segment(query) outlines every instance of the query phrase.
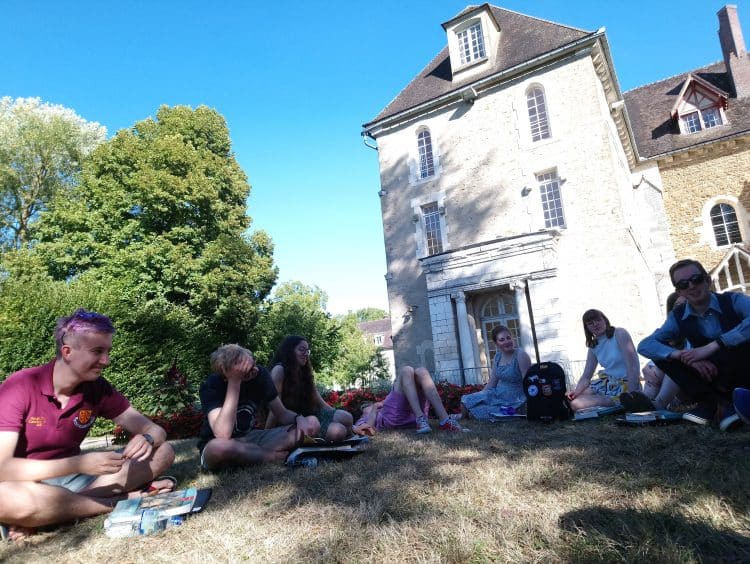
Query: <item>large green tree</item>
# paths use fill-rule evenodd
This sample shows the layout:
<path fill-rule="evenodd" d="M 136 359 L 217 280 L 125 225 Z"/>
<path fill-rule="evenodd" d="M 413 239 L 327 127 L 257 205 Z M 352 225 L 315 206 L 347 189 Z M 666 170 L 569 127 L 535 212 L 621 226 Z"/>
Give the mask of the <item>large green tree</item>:
<path fill-rule="evenodd" d="M 251 220 L 246 214 L 246 202 L 250 189 L 246 176 L 233 156 L 228 129 L 222 116 L 210 108 L 161 107 L 154 118 L 143 120 L 98 147 L 85 163 L 80 184 L 64 197 L 55 198 L 36 226 L 36 252 L 54 280 L 70 280 L 95 270 L 97 279 L 122 287 L 122 300 L 143 304 L 154 300 L 185 308 L 205 326 L 207 347 L 223 342 L 248 342 L 257 323 L 259 306 L 268 294 L 276 279 L 271 239 L 262 231 L 247 235 Z"/>
<path fill-rule="evenodd" d="M 250 221 L 245 209 L 250 187 L 232 152 L 228 129 L 222 117 L 210 108 L 162 107 L 153 119 L 144 120 L 97 147 L 85 160 L 79 182 L 56 194 L 31 231 L 32 245 L 2 253 L 0 284 L 0 367 L 5 373 L 49 359 L 54 350 L 51 335 L 55 319 L 81 306 L 111 315 L 117 328 L 113 356 L 106 376 L 140 408 L 149 413 L 173 409 L 186 390 L 172 393 L 166 373 L 175 360 L 194 391 L 206 372 L 209 352 L 221 343 L 237 342 L 253 346 L 261 307 L 276 281 L 272 242 L 264 232 L 249 233 Z"/>
<path fill-rule="evenodd" d="M 13 98 L 5 97 L 0 99 L 0 250 L 17 249 L 28 243 L 33 223 L 56 195 L 67 192 L 76 184 L 83 159 L 91 150 L 106 138 L 106 130 L 99 123 L 85 121 L 72 110 L 43 102 L 37 98 Z"/>

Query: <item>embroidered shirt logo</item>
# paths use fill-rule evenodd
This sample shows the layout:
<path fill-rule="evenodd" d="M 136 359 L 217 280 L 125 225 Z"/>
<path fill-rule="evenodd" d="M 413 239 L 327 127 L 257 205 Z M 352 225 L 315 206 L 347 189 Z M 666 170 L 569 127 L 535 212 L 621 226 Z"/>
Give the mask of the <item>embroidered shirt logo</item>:
<path fill-rule="evenodd" d="M 42 416 L 32 416 L 27 419 L 27 424 L 31 426 L 37 427 L 41 427 L 44 426 L 46 422 L 46 418 Z"/>
<path fill-rule="evenodd" d="M 82 409 L 74 419 L 73 423 L 77 428 L 84 429 L 88 429 L 94 422 L 96 418 L 92 416 L 94 410 L 86 409 Z"/>

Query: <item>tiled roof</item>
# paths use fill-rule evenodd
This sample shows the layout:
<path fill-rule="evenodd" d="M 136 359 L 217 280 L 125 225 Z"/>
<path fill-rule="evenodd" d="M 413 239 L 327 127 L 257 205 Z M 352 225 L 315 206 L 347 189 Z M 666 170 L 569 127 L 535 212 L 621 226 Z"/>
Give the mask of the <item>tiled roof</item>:
<path fill-rule="evenodd" d="M 387 318 L 378 320 L 361 322 L 357 324 L 360 330 L 367 336 L 383 335 L 384 339 L 381 347 L 385 349 L 393 349 L 392 334 L 392 327 L 390 318 Z"/>
<path fill-rule="evenodd" d="M 540 19 L 494 6 L 490 6 L 494 16 L 500 27 L 500 35 L 494 67 L 489 67 L 480 74 L 473 74 L 469 77 L 453 81 L 448 46 L 444 48 L 396 97 L 377 117 L 365 126 L 457 90 L 468 84 L 508 69 L 585 37 L 592 33 Z"/>
<path fill-rule="evenodd" d="M 730 78 L 726 70 L 724 62 L 718 62 L 707 66 L 634 89 L 623 94 L 639 154 L 643 158 L 649 158 L 734 136 L 750 131 L 750 98 L 738 99 L 734 97 L 729 97 L 726 112 L 728 124 L 711 128 L 692 134 L 680 134 L 678 123 L 670 117 L 670 112 L 674 106 L 685 82 L 690 74 L 697 76 L 725 92 L 731 92 Z"/>

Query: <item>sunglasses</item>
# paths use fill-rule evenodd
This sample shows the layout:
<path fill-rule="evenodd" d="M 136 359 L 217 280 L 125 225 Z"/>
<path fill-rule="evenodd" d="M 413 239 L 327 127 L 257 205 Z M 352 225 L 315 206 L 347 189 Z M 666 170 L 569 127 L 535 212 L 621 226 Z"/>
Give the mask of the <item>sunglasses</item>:
<path fill-rule="evenodd" d="M 699 273 L 693 275 L 689 278 L 680 280 L 674 283 L 674 287 L 678 290 L 684 290 L 688 289 L 691 283 L 696 286 L 706 281 L 705 275 Z"/>

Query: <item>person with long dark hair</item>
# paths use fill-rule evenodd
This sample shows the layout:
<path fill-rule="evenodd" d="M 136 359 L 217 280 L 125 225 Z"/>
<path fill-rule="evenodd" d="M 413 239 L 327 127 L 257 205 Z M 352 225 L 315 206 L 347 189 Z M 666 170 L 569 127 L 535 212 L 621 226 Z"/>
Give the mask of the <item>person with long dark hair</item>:
<path fill-rule="evenodd" d="M 307 339 L 301 336 L 286 336 L 277 349 L 271 362 L 271 377 L 283 404 L 287 409 L 303 415 L 317 417 L 320 423 L 320 435 L 328 441 L 342 440 L 352 434 L 353 417 L 348 411 L 335 409 L 326 403 L 315 386 L 313 371 L 310 359 L 310 347 Z M 266 426 L 270 428 L 277 424 L 272 414 L 268 418 Z"/>
<path fill-rule="evenodd" d="M 582 321 L 588 349 L 587 358 L 583 373 L 574 390 L 567 394 L 572 409 L 576 410 L 599 406 L 612 406 L 618 403 L 620 394 L 630 391 L 640 391 L 639 361 L 632 339 L 627 331 L 620 327 L 613 327 L 607 317 L 600 310 L 590 309 L 583 314 Z M 598 365 L 602 366 L 598 381 L 592 383 L 592 378 Z"/>

